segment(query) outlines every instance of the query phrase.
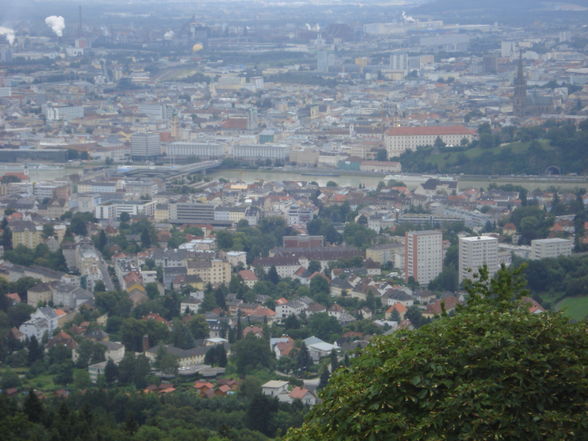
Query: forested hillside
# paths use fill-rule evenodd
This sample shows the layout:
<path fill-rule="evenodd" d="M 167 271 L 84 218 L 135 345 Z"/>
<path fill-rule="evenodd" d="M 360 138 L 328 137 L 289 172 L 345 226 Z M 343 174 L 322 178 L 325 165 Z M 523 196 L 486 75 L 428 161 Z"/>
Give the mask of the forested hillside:
<path fill-rule="evenodd" d="M 479 139 L 468 146 L 448 148 L 444 147 L 423 146 L 414 151 L 406 151 L 399 159 L 405 172 L 487 174 L 545 174 L 548 169 L 565 174 L 575 173 L 580 174 L 588 174 L 588 124 L 583 122 L 578 129 L 573 125 L 561 125 L 551 124 L 530 128 L 522 128 L 506 127 L 499 130 L 493 130 L 486 124 L 479 128 Z"/>

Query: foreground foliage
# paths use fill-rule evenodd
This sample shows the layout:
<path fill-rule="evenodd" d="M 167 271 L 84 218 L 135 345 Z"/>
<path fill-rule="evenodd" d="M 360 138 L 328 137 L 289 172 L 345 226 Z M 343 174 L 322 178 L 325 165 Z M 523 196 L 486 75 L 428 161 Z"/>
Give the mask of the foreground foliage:
<path fill-rule="evenodd" d="M 312 411 L 303 427 L 291 430 L 285 438 L 289 441 L 332 440 L 542 440 L 546 439 L 576 440 L 588 433 L 588 336 L 586 323 L 574 324 L 558 313 L 531 314 L 519 298 L 525 294 L 518 270 L 514 274 L 503 268 L 492 282 L 488 282 L 485 275 L 470 287 L 470 302 L 453 317 L 447 316 L 419 329 L 376 339 L 350 366 L 335 373 L 322 395 L 323 402 Z"/>

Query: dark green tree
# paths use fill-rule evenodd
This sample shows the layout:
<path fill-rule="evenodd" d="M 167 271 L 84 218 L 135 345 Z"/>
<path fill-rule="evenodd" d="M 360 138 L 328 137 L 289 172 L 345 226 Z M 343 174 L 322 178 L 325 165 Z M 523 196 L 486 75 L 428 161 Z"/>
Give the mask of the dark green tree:
<path fill-rule="evenodd" d="M 322 271 L 321 270 L 321 266 L 320 262 L 315 260 L 311 260 L 309 263 L 308 268 L 308 272 L 312 274 L 313 273 Z"/>
<path fill-rule="evenodd" d="M 303 373 L 310 369 L 314 365 L 307 347 L 304 342 L 303 342 L 298 350 L 296 354 L 296 368 L 299 372 Z"/>
<path fill-rule="evenodd" d="M 28 358 L 28 364 L 31 365 L 37 361 L 43 359 L 44 354 L 43 347 L 39 343 L 36 337 L 32 336 L 28 342 L 27 346 Z"/>
<path fill-rule="evenodd" d="M 179 366 L 177 357 L 170 353 L 165 350 L 163 346 L 159 346 L 155 362 L 154 367 L 159 370 L 163 373 L 167 375 L 176 375 L 178 372 Z"/>
<path fill-rule="evenodd" d="M 258 394 L 251 400 L 246 411 L 245 420 L 246 426 L 251 429 L 256 430 L 271 438 L 274 434 L 275 428 L 272 420 L 274 415 L 278 410 L 278 403 L 276 398 L 271 398 L 261 394 Z"/>
<path fill-rule="evenodd" d="M 265 340 L 257 337 L 252 334 L 248 334 L 247 336 L 238 341 L 234 344 L 231 357 L 236 367 L 238 374 L 243 376 L 258 369 L 272 369 L 274 364 L 274 357 Z"/>
<path fill-rule="evenodd" d="M 5 226 L 3 229 L 2 242 L 3 245 L 5 250 L 10 250 L 13 248 L 12 243 L 12 232 L 9 226 Z"/>
<path fill-rule="evenodd" d="M 278 275 L 276 267 L 273 264 L 268 271 L 267 276 L 267 280 L 275 285 L 279 283 L 280 279 L 279 275 Z"/>
<path fill-rule="evenodd" d="M 469 298 L 467 306 L 460 308 L 456 315 L 446 315 L 415 331 L 400 331 L 390 336 L 377 338 L 345 369 L 337 370 L 322 393 L 323 402 L 314 408 L 304 426 L 290 431 L 285 441 L 325 440 L 347 441 L 362 439 L 387 440 L 420 440 L 443 439 L 484 440 L 491 439 L 514 440 L 577 440 L 579 435 L 587 433 L 586 406 L 588 399 L 588 384 L 585 380 L 585 367 L 588 363 L 588 323 L 572 323 L 559 313 L 532 314 L 520 299 L 526 292 L 520 271 L 502 268 L 491 282 L 484 271 L 481 278 L 468 286 Z"/>
<path fill-rule="evenodd" d="M 177 318 L 173 320 L 171 335 L 170 333 L 172 344 L 175 346 L 184 349 L 189 349 L 195 347 L 195 342 L 193 337 L 189 329 L 180 319 Z"/>
<path fill-rule="evenodd" d="M 327 386 L 328 383 L 330 378 L 330 374 L 329 370 L 330 369 L 324 368 L 321 373 L 320 375 L 319 384 L 317 388 L 319 390 L 320 390 Z"/>
<path fill-rule="evenodd" d="M 115 383 L 117 381 L 118 377 L 118 368 L 116 364 L 111 360 L 113 359 L 109 359 L 105 367 L 104 372 L 104 378 L 106 382 L 106 383 L 110 385 Z"/>
<path fill-rule="evenodd" d="M 337 339 L 342 332 L 342 327 L 335 317 L 331 316 L 326 313 L 316 313 L 311 315 L 308 321 L 308 326 L 311 333 L 317 337 L 329 341 L 333 341 Z"/>
<path fill-rule="evenodd" d="M 37 423 L 42 421 L 44 417 L 44 408 L 36 393 L 31 389 L 28 394 L 23 404 L 23 411 L 29 420 Z"/>
<path fill-rule="evenodd" d="M 204 316 L 200 315 L 196 315 L 190 319 L 188 323 L 188 327 L 191 333 L 193 338 L 197 340 L 207 338 L 209 335 L 209 329 L 208 324 Z"/>

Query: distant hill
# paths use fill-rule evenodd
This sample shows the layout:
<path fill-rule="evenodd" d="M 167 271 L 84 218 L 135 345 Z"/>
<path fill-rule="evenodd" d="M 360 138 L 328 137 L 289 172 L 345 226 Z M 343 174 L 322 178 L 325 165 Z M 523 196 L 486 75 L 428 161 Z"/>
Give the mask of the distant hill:
<path fill-rule="evenodd" d="M 521 24 L 533 21 L 542 21 L 583 22 L 588 16 L 588 0 L 571 0 L 567 2 L 552 2 L 532 0 L 492 0 L 436 0 L 410 10 L 412 15 L 430 15 L 448 22 L 471 23 L 492 23 Z"/>

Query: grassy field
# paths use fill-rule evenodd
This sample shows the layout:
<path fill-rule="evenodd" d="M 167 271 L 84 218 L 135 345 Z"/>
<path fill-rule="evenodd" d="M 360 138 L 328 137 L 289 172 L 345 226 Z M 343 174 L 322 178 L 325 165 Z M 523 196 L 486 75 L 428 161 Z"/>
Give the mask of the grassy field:
<path fill-rule="evenodd" d="M 569 317 L 573 319 L 578 321 L 586 319 L 588 316 L 588 294 L 587 296 L 575 297 L 570 297 L 566 298 L 561 301 L 556 305 L 556 309 L 562 311 Z"/>

